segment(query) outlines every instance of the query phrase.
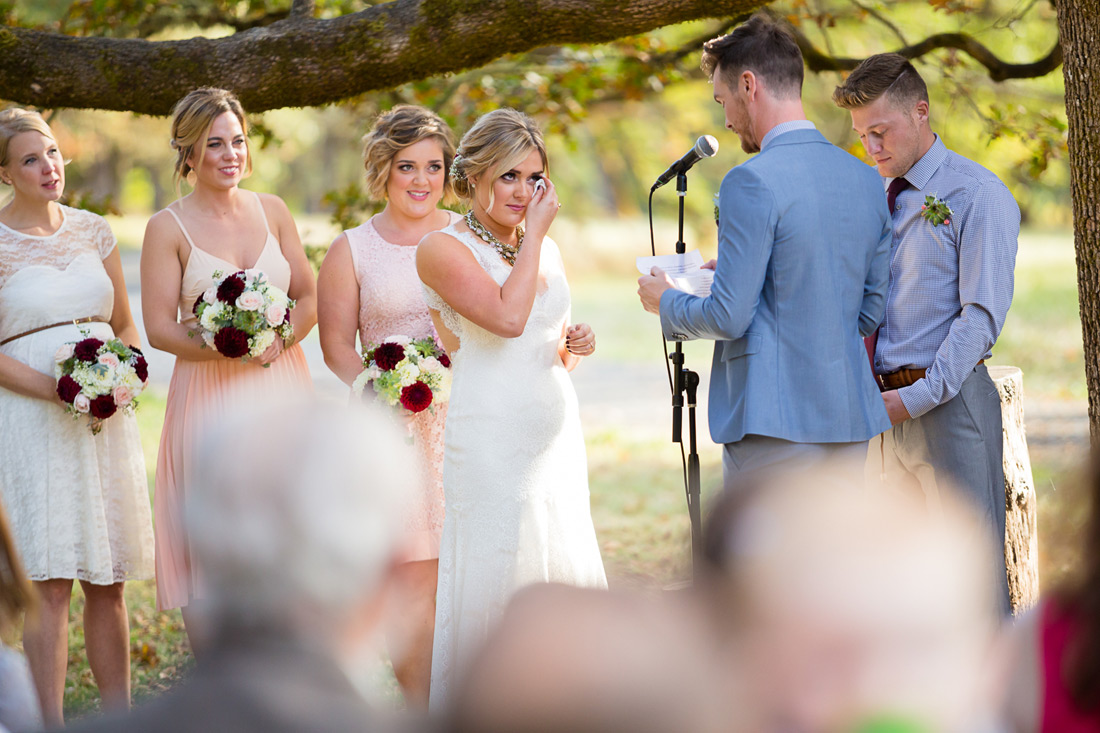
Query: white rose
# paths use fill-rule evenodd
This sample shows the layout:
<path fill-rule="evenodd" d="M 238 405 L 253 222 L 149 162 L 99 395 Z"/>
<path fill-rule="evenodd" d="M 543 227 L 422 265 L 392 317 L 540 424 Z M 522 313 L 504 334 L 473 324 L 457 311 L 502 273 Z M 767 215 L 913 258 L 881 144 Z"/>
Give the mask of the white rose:
<path fill-rule="evenodd" d="M 66 343 L 59 348 L 55 354 L 55 362 L 60 363 L 66 361 L 74 355 L 74 344 L 70 343 Z"/>
<path fill-rule="evenodd" d="M 112 393 L 113 398 L 117 406 L 124 407 L 131 403 L 135 395 L 134 390 L 125 385 L 120 385 L 115 387 Z"/>
<path fill-rule="evenodd" d="M 218 327 L 217 323 L 217 319 L 220 313 L 216 306 L 209 306 L 204 311 L 200 319 L 200 326 L 207 332 L 212 332 L 216 331 Z"/>
<path fill-rule="evenodd" d="M 273 327 L 281 325 L 285 319 L 287 314 L 287 310 L 285 306 L 277 303 L 273 303 L 265 309 L 265 318 L 268 324 Z"/>
<path fill-rule="evenodd" d="M 111 352 L 106 352 L 99 355 L 97 360 L 99 364 L 105 365 L 111 369 L 114 370 L 118 368 L 120 364 L 118 356 Z"/>
<path fill-rule="evenodd" d="M 254 290 L 246 290 L 238 297 L 235 304 L 239 308 L 246 311 L 257 311 L 264 307 L 264 297 L 258 292 Z"/>
<path fill-rule="evenodd" d="M 204 292 L 202 297 L 204 302 L 209 305 L 213 305 L 217 300 L 217 289 L 212 286 Z"/>
<path fill-rule="evenodd" d="M 372 364 L 363 371 L 367 375 L 367 379 L 372 381 L 378 379 L 382 375 L 382 371 L 376 364 Z"/>
<path fill-rule="evenodd" d="M 395 371 L 400 381 L 400 386 L 403 388 L 410 385 L 416 381 L 420 375 L 420 371 L 418 367 L 410 362 L 405 361 L 395 367 Z"/>
<path fill-rule="evenodd" d="M 288 307 L 290 300 L 287 294 L 279 288 L 272 285 L 268 284 L 263 286 L 263 295 L 269 304 L 279 304 Z"/>
<path fill-rule="evenodd" d="M 88 413 L 90 409 L 90 401 L 87 395 L 82 392 L 75 397 L 73 404 L 74 409 L 79 413 Z"/>
<path fill-rule="evenodd" d="M 422 371 L 429 374 L 435 374 L 443 369 L 442 365 L 437 358 L 429 356 L 420 359 L 419 366 Z"/>
<path fill-rule="evenodd" d="M 122 375 L 120 383 L 128 387 L 137 395 L 143 388 L 144 384 L 134 371 L 132 369 L 126 374 Z"/>
<path fill-rule="evenodd" d="M 254 336 L 252 340 L 254 344 L 250 350 L 250 355 L 254 357 L 259 356 L 265 352 L 267 348 L 271 346 L 275 339 L 275 333 L 270 330 L 264 330 Z"/>
<path fill-rule="evenodd" d="M 407 346 L 411 343 L 412 339 L 410 337 L 403 335 L 394 335 L 385 339 L 385 342 L 397 344 L 403 347 Z"/>

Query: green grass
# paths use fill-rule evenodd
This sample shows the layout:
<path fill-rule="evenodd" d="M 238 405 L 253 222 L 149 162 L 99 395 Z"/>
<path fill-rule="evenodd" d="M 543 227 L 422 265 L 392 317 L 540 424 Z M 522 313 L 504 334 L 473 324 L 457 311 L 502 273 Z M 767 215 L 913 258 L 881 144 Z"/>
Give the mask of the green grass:
<path fill-rule="evenodd" d="M 664 414 L 652 429 L 631 425 L 602 424 L 586 427 L 593 517 L 612 586 L 659 588 L 689 576 L 688 530 L 679 451 L 665 438 Z M 1021 240 L 1014 303 L 993 361 L 1023 367 L 1028 398 L 1080 403 L 1085 394 L 1072 241 L 1068 234 L 1027 233 Z M 598 266 L 582 272 L 576 251 L 585 247 L 558 237 L 573 276 L 573 320 L 590 322 L 599 336 L 599 359 L 605 364 L 658 365 L 662 359 L 656 318 L 641 311 L 637 298 L 633 257 L 638 254 L 635 241 L 612 242 L 603 228 Z M 1039 504 L 1041 574 L 1045 587 L 1065 577 L 1079 561 L 1077 542 L 1084 517 L 1083 492 L 1072 479 L 1084 449 L 1078 441 L 1038 440 L 1030 453 Z M 128 583 L 127 596 L 131 619 L 133 689 L 135 700 L 149 698 L 175 682 L 192 663 L 179 612 L 155 612 L 155 586 L 150 582 Z M 66 714 L 77 717 L 97 708 L 98 697 L 84 654 L 81 612 L 83 600 L 77 589 L 72 604 L 70 667 L 66 688 Z M 153 389 L 144 396 L 138 415 L 151 490 L 164 409 L 164 394 Z M 721 474 L 719 452 L 700 427 L 704 500 Z M 711 344 L 695 343 L 686 345 L 688 363 L 702 372 L 709 369 Z M 383 699 L 398 707 L 401 698 L 388 667 L 383 667 L 378 682 Z M 141 240 L 137 224 L 124 230 L 126 241 Z"/>

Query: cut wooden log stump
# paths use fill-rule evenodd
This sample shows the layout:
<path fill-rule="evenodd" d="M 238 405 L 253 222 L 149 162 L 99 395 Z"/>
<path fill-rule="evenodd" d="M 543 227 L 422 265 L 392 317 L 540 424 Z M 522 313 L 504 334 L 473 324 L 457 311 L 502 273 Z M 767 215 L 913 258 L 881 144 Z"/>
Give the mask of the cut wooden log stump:
<path fill-rule="evenodd" d="M 1010 597 L 1013 613 L 1018 614 L 1035 605 L 1039 597 L 1036 497 L 1026 437 L 1023 403 L 1023 376 L 1020 368 L 1009 366 L 989 366 L 988 371 L 998 390 L 1001 402 L 1003 431 L 1003 459 L 1006 506 L 1006 527 L 1004 547 Z"/>

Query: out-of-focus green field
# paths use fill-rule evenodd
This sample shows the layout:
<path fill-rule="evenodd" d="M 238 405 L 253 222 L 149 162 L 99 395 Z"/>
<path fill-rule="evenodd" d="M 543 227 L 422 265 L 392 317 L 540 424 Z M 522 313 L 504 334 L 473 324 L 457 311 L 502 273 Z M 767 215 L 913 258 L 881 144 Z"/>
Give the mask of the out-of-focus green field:
<path fill-rule="evenodd" d="M 593 517 L 612 584 L 658 588 L 688 576 L 688 526 L 684 504 L 679 451 L 667 439 L 663 422 L 647 432 L 636 426 L 604 423 L 586 426 Z M 1027 232 L 1022 238 L 1016 273 L 1014 303 L 992 362 L 1023 367 L 1029 409 L 1034 406 L 1038 416 L 1082 411 L 1085 392 L 1072 239 L 1066 232 Z M 568 265 L 573 293 L 573 318 L 590 322 L 598 335 L 600 363 L 627 368 L 645 364 L 661 369 L 656 319 L 642 312 L 637 300 L 633 257 L 648 253 L 647 231 L 641 222 L 579 224 L 561 221 L 554 233 Z M 1084 516 L 1081 493 L 1070 479 L 1087 443 L 1078 420 L 1071 435 L 1060 435 L 1060 426 L 1038 418 L 1028 421 L 1032 461 L 1039 502 L 1041 569 L 1044 585 L 1060 579 L 1076 564 L 1079 550 L 1075 545 Z M 172 683 L 192 663 L 178 611 L 156 613 L 153 582 L 130 583 L 127 595 L 132 623 L 132 659 L 135 700 L 149 697 Z M 96 708 L 98 697 L 84 654 L 80 613 L 82 601 L 78 590 L 74 595 L 66 709 L 76 716 Z M 154 390 L 143 398 L 139 414 L 151 492 L 164 405 L 164 393 Z M 720 479 L 720 454 L 700 425 L 704 491 Z M 111 221 L 124 247 L 138 247 L 144 220 Z M 710 363 L 710 344 L 688 344 L 687 362 L 705 375 Z M 320 243 L 331 239 L 332 232 L 322 220 L 303 224 L 304 240 Z M 713 233 L 696 234 L 706 257 L 713 255 Z M 380 683 L 390 700 L 400 701 L 391 678 L 384 673 Z M 658 242 L 673 241 L 664 222 Z"/>

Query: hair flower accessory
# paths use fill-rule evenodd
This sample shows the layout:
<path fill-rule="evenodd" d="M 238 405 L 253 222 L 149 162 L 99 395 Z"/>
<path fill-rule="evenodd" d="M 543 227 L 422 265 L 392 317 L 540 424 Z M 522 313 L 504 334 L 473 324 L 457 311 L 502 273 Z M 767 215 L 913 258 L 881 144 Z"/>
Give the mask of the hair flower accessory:
<path fill-rule="evenodd" d="M 462 158 L 459 154 L 456 154 L 453 159 L 449 170 L 450 178 L 455 179 L 459 177 L 458 167 Z"/>
<path fill-rule="evenodd" d="M 931 222 L 934 227 L 942 224 L 950 225 L 953 212 L 945 200 L 935 195 L 927 195 L 921 209 L 921 216 L 926 220 Z"/>

